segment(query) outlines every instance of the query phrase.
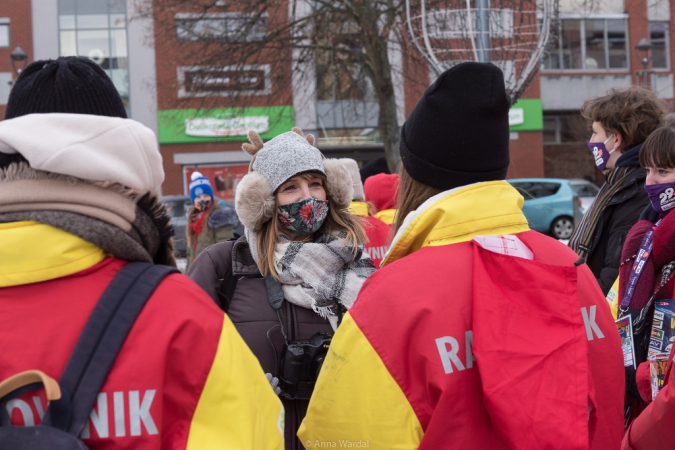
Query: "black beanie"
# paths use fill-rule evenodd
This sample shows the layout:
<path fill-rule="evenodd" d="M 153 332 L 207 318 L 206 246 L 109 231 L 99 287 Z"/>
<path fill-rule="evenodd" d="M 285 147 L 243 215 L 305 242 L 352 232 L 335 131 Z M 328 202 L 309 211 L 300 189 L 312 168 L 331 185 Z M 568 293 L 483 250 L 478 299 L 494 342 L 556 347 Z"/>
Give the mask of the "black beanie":
<path fill-rule="evenodd" d="M 505 179 L 509 163 L 509 134 L 508 115 L 510 107 L 510 99 L 506 92 L 502 71 L 493 64 L 485 63 L 466 62 L 457 65 L 444 72 L 425 92 L 402 127 L 400 149 L 402 163 L 408 173 L 414 180 L 438 189 L 446 190 L 474 183 Z"/>
<path fill-rule="evenodd" d="M 103 69 L 90 59 L 82 57 L 61 57 L 55 60 L 42 60 L 33 62 L 24 69 L 12 87 L 6 108 L 5 120 L 33 113 L 72 113 L 127 118 L 123 102 L 113 83 Z"/>

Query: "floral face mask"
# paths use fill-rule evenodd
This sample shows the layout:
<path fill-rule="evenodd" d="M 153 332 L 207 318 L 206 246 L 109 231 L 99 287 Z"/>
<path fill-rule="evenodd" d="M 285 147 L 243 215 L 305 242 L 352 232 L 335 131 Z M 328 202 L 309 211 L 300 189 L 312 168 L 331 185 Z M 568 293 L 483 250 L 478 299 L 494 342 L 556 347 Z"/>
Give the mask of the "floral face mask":
<path fill-rule="evenodd" d="M 312 198 L 308 198 L 303 200 L 278 207 L 277 211 L 279 220 L 283 227 L 295 234 L 304 236 L 316 232 L 323 224 L 328 214 L 328 202 Z"/>

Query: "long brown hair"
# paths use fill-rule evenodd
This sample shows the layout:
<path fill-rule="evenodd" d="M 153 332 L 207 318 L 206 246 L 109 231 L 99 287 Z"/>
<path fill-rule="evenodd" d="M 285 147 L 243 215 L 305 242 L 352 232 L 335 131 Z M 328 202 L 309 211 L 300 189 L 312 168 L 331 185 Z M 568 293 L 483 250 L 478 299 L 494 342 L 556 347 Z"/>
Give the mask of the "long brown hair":
<path fill-rule="evenodd" d="M 319 230 L 315 234 L 327 234 L 337 237 L 337 232 L 343 231 L 347 234 L 344 244 L 352 246 L 355 257 L 358 251 L 358 246 L 366 242 L 367 238 L 359 217 L 351 215 L 347 209 L 339 209 L 336 205 L 329 190 L 327 189 L 325 176 L 321 176 L 323 186 L 326 191 L 326 197 L 329 205 L 327 218 Z M 279 221 L 275 214 L 272 219 L 262 225 L 261 229 L 258 233 L 256 246 L 258 267 L 263 275 L 271 274 L 276 279 L 280 281 L 279 276 L 274 266 L 274 251 L 279 239 L 281 230 Z M 315 174 L 306 173 L 299 175 L 306 179 L 313 178 Z"/>
<path fill-rule="evenodd" d="M 411 177 L 402 164 L 400 164 L 399 169 L 400 182 L 399 186 L 397 212 L 396 211 L 393 235 L 395 235 L 401 227 L 407 215 L 423 204 L 426 200 L 442 191 L 417 181 Z"/>

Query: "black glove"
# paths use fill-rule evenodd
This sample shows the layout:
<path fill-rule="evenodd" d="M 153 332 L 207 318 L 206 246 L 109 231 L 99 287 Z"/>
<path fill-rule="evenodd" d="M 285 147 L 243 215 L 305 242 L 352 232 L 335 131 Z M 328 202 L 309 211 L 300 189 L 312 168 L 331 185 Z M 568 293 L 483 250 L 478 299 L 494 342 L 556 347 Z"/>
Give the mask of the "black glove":
<path fill-rule="evenodd" d="M 625 391 L 630 393 L 638 399 L 642 401 L 642 398 L 637 387 L 636 380 L 636 368 L 635 370 L 632 365 L 630 366 L 625 366 L 625 376 L 626 384 Z"/>

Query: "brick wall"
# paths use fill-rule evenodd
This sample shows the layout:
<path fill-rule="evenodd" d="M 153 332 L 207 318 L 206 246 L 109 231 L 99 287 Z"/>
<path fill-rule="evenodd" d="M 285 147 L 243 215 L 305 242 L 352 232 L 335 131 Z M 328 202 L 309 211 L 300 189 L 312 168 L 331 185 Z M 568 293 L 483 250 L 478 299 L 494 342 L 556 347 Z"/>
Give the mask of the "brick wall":
<path fill-rule="evenodd" d="M 545 172 L 544 170 L 543 149 L 543 135 L 541 131 L 523 131 L 517 133 L 517 139 L 513 139 L 509 141 L 511 162 L 508 170 L 507 178 L 522 178 L 543 177 Z M 539 75 L 537 75 L 520 98 L 524 99 L 533 98 L 541 98 Z"/>
<path fill-rule="evenodd" d="M 544 146 L 544 172 L 546 177 L 557 178 L 579 178 L 586 179 L 600 185 L 604 182 L 604 178 L 602 174 L 596 167 L 592 157 L 585 143 L 570 143 L 562 144 L 548 145 Z"/>
<path fill-rule="evenodd" d="M 10 56 L 11 52 L 18 46 L 21 46 L 24 51 L 28 56 L 28 62 L 33 61 L 32 27 L 31 10 L 31 0 L 0 0 L 0 18 L 10 18 L 10 38 L 9 47 L 0 47 L 0 72 L 6 72 L 13 73 Z M 4 117 L 5 106 L 0 104 L 0 118 Z"/>
<path fill-rule="evenodd" d="M 542 132 L 518 132 L 518 139 L 510 140 L 510 153 L 511 161 L 508 173 L 506 178 L 520 178 L 543 177 L 545 172 L 542 149 L 543 145 L 543 141 Z"/>
<path fill-rule="evenodd" d="M 172 2 L 170 7 L 162 0 L 154 0 L 154 21 L 158 110 L 177 109 L 223 108 L 257 106 L 277 106 L 292 105 L 290 50 L 265 50 L 257 52 L 247 60 L 247 64 L 269 64 L 271 68 L 271 85 L 272 91 L 270 95 L 221 96 L 216 95 L 202 98 L 178 98 L 177 68 L 181 66 L 200 65 L 223 66 L 241 62 L 237 57 L 228 58 L 228 52 L 235 51 L 225 43 L 177 42 L 174 14 L 181 13 L 204 13 L 203 9 L 195 3 L 184 2 L 177 6 Z M 268 9 L 268 19 L 271 30 L 281 21 L 287 21 L 288 5 L 287 1 L 279 1 Z M 232 12 L 231 7 L 209 7 L 208 12 Z"/>

